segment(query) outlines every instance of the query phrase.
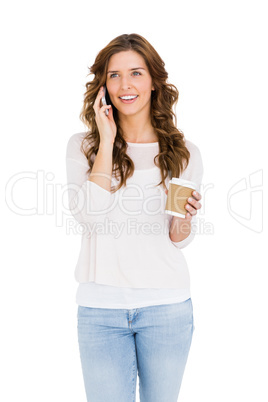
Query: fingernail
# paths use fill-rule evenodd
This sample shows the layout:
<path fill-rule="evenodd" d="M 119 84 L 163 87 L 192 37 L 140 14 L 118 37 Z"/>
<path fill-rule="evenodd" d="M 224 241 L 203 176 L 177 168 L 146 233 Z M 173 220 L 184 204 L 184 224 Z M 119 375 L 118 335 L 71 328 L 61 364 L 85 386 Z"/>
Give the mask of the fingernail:
<path fill-rule="evenodd" d="M 194 200 L 191 198 L 189 198 L 188 201 L 191 202 Z"/>
<path fill-rule="evenodd" d="M 195 195 L 197 195 L 197 192 L 195 191 L 192 193 Z"/>

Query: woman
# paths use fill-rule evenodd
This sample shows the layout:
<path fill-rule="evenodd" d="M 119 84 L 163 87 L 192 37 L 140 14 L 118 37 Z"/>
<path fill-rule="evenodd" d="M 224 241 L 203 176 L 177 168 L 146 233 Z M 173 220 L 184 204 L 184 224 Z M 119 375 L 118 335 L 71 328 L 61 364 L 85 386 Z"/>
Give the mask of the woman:
<path fill-rule="evenodd" d="M 184 138 L 183 133 L 176 128 L 176 118 L 172 108 L 179 98 L 176 87 L 168 83 L 163 61 L 147 40 L 136 34 L 118 36 L 99 52 L 90 71 L 94 78 L 87 83 L 81 119 L 89 128 L 88 132 L 75 134 L 70 138 L 67 148 L 67 172 L 70 210 L 83 229 L 80 255 L 76 266 L 75 277 L 79 283 L 76 299 L 78 306 L 78 340 L 87 401 L 97 402 L 104 401 L 128 402 L 135 401 L 137 372 L 139 376 L 141 402 L 177 401 L 194 329 L 193 315 L 188 268 L 181 250 L 194 238 L 193 224 L 200 205 L 201 194 L 196 190 L 188 200 L 185 219 L 165 214 L 165 205 L 169 180 L 173 177 L 180 177 L 200 185 L 203 173 L 202 159 L 198 147 Z M 106 86 L 110 104 L 103 105 L 104 86 Z"/>

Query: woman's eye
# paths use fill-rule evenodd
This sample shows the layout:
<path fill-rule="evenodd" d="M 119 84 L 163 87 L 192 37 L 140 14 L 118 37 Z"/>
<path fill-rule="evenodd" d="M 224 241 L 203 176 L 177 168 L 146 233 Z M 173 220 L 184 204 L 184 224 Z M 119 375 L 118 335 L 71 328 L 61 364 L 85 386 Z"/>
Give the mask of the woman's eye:
<path fill-rule="evenodd" d="M 119 74 L 114 73 L 110 75 L 110 78 L 113 78 Z"/>
<path fill-rule="evenodd" d="M 133 72 L 134 75 L 141 75 L 141 73 L 137 71 Z"/>

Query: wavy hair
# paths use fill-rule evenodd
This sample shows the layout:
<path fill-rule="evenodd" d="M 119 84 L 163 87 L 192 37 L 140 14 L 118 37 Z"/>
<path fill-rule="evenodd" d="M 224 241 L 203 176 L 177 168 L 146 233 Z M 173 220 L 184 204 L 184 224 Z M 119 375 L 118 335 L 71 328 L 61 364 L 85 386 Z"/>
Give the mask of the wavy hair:
<path fill-rule="evenodd" d="M 137 34 L 124 34 L 115 38 L 104 48 L 97 55 L 94 63 L 89 69 L 90 71 L 88 75 L 93 74 L 94 76 L 92 80 L 86 83 L 86 91 L 84 94 L 84 101 L 80 117 L 82 121 L 89 129 L 81 144 L 81 150 L 87 158 L 89 166 L 88 174 L 91 170 L 100 144 L 100 137 L 97 125 L 95 121 L 95 114 L 93 106 L 100 87 L 104 85 L 106 81 L 108 63 L 111 56 L 119 52 L 132 50 L 138 53 L 143 57 L 145 61 L 152 79 L 152 83 L 155 89 L 152 93 L 151 98 L 151 123 L 158 137 L 159 147 L 160 153 L 154 157 L 154 164 L 159 167 L 161 172 L 161 181 L 157 186 L 163 184 L 166 189 L 165 180 L 167 176 L 172 177 L 180 177 L 181 173 L 188 165 L 190 157 L 190 153 L 185 144 L 185 140 L 183 132 L 176 127 L 177 121 L 173 108 L 178 101 L 179 93 L 175 86 L 167 82 L 168 74 L 165 69 L 165 64 L 151 44 L 144 38 Z M 124 138 L 119 119 L 117 110 L 112 104 L 113 110 L 113 116 L 117 127 L 117 131 L 113 148 L 113 172 L 116 178 L 119 179 L 119 185 L 115 188 L 111 186 L 111 192 L 115 192 L 126 184 L 126 180 L 133 175 L 135 168 L 133 162 L 126 152 L 128 145 Z"/>

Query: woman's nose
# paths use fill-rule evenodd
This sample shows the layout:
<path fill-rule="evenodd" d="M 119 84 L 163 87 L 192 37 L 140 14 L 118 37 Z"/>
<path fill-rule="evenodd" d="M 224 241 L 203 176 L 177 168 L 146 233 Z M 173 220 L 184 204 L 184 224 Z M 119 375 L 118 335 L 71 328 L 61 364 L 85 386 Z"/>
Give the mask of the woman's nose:
<path fill-rule="evenodd" d="M 128 77 L 122 77 L 121 81 L 121 85 L 122 89 L 127 89 L 131 88 L 131 84 Z"/>

